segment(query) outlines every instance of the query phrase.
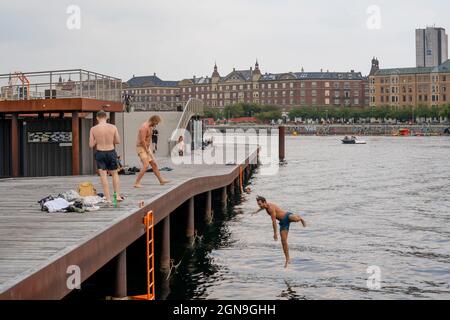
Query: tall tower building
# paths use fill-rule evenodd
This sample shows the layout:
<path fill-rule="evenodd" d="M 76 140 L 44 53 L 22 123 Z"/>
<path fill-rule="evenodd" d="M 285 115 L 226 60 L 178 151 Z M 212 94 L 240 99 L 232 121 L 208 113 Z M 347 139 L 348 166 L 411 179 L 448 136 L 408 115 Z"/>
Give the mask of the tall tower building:
<path fill-rule="evenodd" d="M 444 28 L 428 27 L 425 29 L 416 29 L 416 67 L 435 67 L 443 63 L 448 60 L 448 36 L 446 33 Z"/>

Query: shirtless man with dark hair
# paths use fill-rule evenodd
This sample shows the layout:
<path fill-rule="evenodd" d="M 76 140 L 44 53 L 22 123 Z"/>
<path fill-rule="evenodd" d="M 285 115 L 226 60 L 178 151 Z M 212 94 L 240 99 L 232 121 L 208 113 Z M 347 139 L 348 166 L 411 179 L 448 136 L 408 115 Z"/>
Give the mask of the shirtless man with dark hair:
<path fill-rule="evenodd" d="M 256 214 L 264 210 L 271 216 L 274 232 L 274 240 L 277 241 L 278 240 L 277 229 L 277 219 L 279 222 L 280 228 L 280 232 L 281 240 L 286 261 L 285 264 L 285 269 L 290 262 L 289 249 L 287 240 L 289 231 L 290 223 L 294 222 L 295 223 L 301 222 L 304 228 L 306 227 L 306 223 L 304 219 L 299 215 L 284 211 L 280 207 L 275 204 L 267 202 L 267 201 L 264 197 L 258 196 L 257 198 L 257 202 L 259 209 L 252 214 Z"/>
<path fill-rule="evenodd" d="M 97 166 L 105 196 L 107 202 L 110 203 L 111 199 L 107 176 L 108 172 L 112 175 L 113 181 L 113 188 L 116 193 L 118 202 L 123 200 L 120 194 L 120 183 L 117 168 L 118 170 L 118 157 L 115 149 L 115 145 L 120 144 L 120 137 L 116 126 L 111 124 L 107 123 L 107 114 L 103 111 L 99 111 L 96 115 L 98 123 L 96 126 L 92 127 L 90 131 L 89 146 L 92 148 L 96 148 L 95 158 L 97 163 Z"/>
<path fill-rule="evenodd" d="M 170 181 L 164 179 L 161 175 L 159 170 L 153 153 L 151 149 L 151 140 L 154 128 L 161 122 L 161 118 L 157 115 L 153 115 L 149 120 L 142 124 L 139 129 L 136 146 L 138 155 L 141 161 L 142 165 L 141 169 L 138 175 L 134 185 L 135 188 L 141 188 L 141 181 L 146 172 L 149 165 L 150 165 L 155 175 L 159 181 L 161 185 L 169 183 Z"/>

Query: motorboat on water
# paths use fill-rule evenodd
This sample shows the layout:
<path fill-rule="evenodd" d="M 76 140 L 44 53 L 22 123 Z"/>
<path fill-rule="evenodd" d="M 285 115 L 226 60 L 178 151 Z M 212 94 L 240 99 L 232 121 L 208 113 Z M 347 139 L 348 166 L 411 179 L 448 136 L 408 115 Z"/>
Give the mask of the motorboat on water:
<path fill-rule="evenodd" d="M 346 136 L 345 138 L 341 140 L 343 144 L 366 144 L 366 141 L 360 140 L 353 136 L 351 137 Z"/>

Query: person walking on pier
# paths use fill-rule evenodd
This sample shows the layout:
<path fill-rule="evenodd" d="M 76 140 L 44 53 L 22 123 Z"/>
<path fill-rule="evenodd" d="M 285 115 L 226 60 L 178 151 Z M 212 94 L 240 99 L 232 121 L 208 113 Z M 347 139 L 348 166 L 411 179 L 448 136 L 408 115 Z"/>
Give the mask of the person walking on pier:
<path fill-rule="evenodd" d="M 138 175 L 134 185 L 135 188 L 141 188 L 141 181 L 146 172 L 149 165 L 150 165 L 155 175 L 159 181 L 161 185 L 167 184 L 169 181 L 162 177 L 159 170 L 153 153 L 151 149 L 151 140 L 155 127 L 161 122 L 161 118 L 157 115 L 153 115 L 149 120 L 142 124 L 139 130 L 138 134 L 136 148 L 137 146 L 137 153 L 141 161 L 142 165 L 141 169 Z"/>
<path fill-rule="evenodd" d="M 254 215 L 264 210 L 271 216 L 274 232 L 274 240 L 278 242 L 277 227 L 277 220 L 279 221 L 281 241 L 285 257 L 285 267 L 286 269 L 290 261 L 288 242 L 287 242 L 290 225 L 292 222 L 296 223 L 301 222 L 304 228 L 306 226 L 306 222 L 300 215 L 287 212 L 281 209 L 278 205 L 269 202 L 263 197 L 259 196 L 256 198 L 259 209 L 252 214 Z"/>
<path fill-rule="evenodd" d="M 105 197 L 107 202 L 111 204 L 111 198 L 107 176 L 109 172 L 112 175 L 114 192 L 116 193 L 117 201 L 123 201 L 123 199 L 120 195 L 120 182 L 118 172 L 118 157 L 115 149 L 115 145 L 120 144 L 120 138 L 117 127 L 115 125 L 107 123 L 107 114 L 103 111 L 99 111 L 96 115 L 98 123 L 96 126 L 92 127 L 90 131 L 89 146 L 92 148 L 96 148 L 95 158 L 99 174 Z"/>
<path fill-rule="evenodd" d="M 155 128 L 152 133 L 152 143 L 153 153 L 156 153 L 157 152 L 158 138 L 159 133 L 157 129 Z"/>

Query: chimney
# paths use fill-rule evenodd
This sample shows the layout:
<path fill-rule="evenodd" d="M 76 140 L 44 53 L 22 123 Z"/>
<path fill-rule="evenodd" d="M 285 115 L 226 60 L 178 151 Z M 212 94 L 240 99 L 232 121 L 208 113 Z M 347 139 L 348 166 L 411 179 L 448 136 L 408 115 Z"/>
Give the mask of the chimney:
<path fill-rule="evenodd" d="M 154 76 L 156 77 L 156 72 L 154 72 Z"/>
<path fill-rule="evenodd" d="M 354 73 L 356 71 L 352 69 L 351 72 L 352 73 Z"/>

